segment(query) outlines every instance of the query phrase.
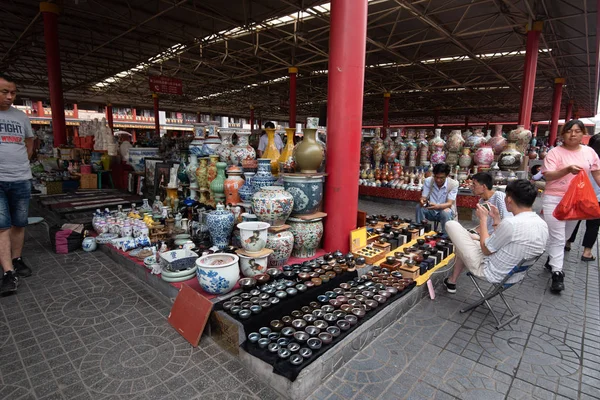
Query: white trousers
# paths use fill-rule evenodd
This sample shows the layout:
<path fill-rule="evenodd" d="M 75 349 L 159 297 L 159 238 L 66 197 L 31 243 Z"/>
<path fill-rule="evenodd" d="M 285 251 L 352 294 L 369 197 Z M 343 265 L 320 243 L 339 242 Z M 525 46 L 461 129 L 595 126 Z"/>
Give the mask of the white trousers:
<path fill-rule="evenodd" d="M 462 262 L 467 269 L 476 276 L 485 279 L 484 270 L 484 256 L 479 242 L 472 239 L 470 234 L 458 221 L 448 221 L 446 224 L 446 231 L 454 246 L 454 250 L 457 258 L 456 262 Z"/>
<path fill-rule="evenodd" d="M 553 216 L 553 212 L 558 204 L 562 200 L 562 196 L 543 195 L 542 202 L 544 219 L 548 226 L 549 235 L 546 247 L 546 251 L 550 258 L 550 265 L 552 268 L 552 272 L 563 271 L 564 249 L 566 241 L 572 234 L 578 221 L 577 220 L 569 221 L 564 221 L 558 220 Z"/>

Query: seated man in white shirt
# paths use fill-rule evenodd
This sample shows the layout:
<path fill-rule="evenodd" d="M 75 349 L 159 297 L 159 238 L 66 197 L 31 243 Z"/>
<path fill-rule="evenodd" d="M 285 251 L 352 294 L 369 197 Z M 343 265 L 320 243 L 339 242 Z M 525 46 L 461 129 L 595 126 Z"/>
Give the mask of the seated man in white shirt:
<path fill-rule="evenodd" d="M 416 222 L 420 224 L 423 220 L 432 221 L 437 221 L 441 223 L 442 234 L 446 234 L 445 228 L 447 221 L 453 220 L 457 215 L 456 205 L 455 204 L 459 185 L 457 181 L 449 178 L 450 166 L 446 164 L 436 164 L 433 168 L 433 176 L 425 179 L 419 204 L 416 209 Z"/>
<path fill-rule="evenodd" d="M 507 211 L 505 201 L 505 193 L 497 190 L 493 190 L 493 177 L 488 173 L 484 172 L 480 172 L 472 176 L 472 193 L 480 197 L 479 204 L 483 204 L 487 203 L 496 207 L 499 212 L 499 215 L 501 220 L 507 217 L 512 217 L 512 213 Z M 495 224 L 492 218 L 488 218 L 488 232 L 491 236 L 495 229 Z M 475 228 L 478 233 L 480 228 Z"/>
<path fill-rule="evenodd" d="M 258 152 L 260 158 L 265 150 L 268 143 L 268 137 L 267 132 L 263 131 L 264 132 L 260 138 L 258 148 Z M 280 151 L 283 149 L 284 145 L 280 135 L 276 132 L 274 136 L 274 140 L 276 148 Z M 275 129 L 275 126 L 273 122 L 267 122 L 263 127 L 268 128 Z"/>
<path fill-rule="evenodd" d="M 449 221 L 446 225 L 447 233 L 454 245 L 456 257 L 453 274 L 443 281 L 449 293 L 456 293 L 456 282 L 464 268 L 476 276 L 492 283 L 498 283 L 505 277 L 508 272 L 522 260 L 537 257 L 543 253 L 548 239 L 548 228 L 545 221 L 532 211 L 532 207 L 537 195 L 537 191 L 533 184 L 526 180 L 520 179 L 507 184 L 505 203 L 508 211 L 513 213 L 514 217 L 500 220 L 498 209 L 492 206 L 490 211 L 482 205 L 477 205 L 476 213 L 480 223 L 480 238 L 479 242 L 472 239 L 470 233 L 456 221 Z M 488 220 L 491 216 L 498 225 L 494 233 L 490 236 L 488 229 Z M 519 277 L 510 278 L 507 283 L 514 283 Z"/>

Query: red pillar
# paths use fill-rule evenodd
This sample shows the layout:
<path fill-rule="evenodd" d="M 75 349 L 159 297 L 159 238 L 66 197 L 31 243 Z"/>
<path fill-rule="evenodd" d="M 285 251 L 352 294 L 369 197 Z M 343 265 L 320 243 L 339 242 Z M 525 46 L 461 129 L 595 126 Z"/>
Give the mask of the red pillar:
<path fill-rule="evenodd" d="M 157 136 L 160 137 L 160 131 L 159 110 L 159 101 L 158 94 L 154 93 L 152 94 L 153 100 L 154 113 L 155 125 L 155 131 Z"/>
<path fill-rule="evenodd" d="M 539 47 L 539 41 L 543 25 L 543 21 L 534 21 L 531 30 L 528 25 L 526 52 L 523 78 L 521 92 L 521 100 L 518 124 L 523 125 L 525 129 L 529 129 L 531 125 L 532 111 L 535 85 Z"/>
<path fill-rule="evenodd" d="M 79 117 L 78 110 L 78 106 L 77 104 L 73 104 L 73 117 L 74 119 L 78 119 Z"/>
<path fill-rule="evenodd" d="M 553 146 L 556 141 L 558 128 L 558 124 L 560 116 L 562 93 L 563 86 L 565 82 L 565 78 L 555 78 L 554 91 L 553 97 L 552 112 L 550 128 L 549 139 L 549 144 Z"/>
<path fill-rule="evenodd" d="M 358 204 L 358 181 L 359 177 L 363 98 L 366 46 L 367 0 L 331 0 L 330 24 L 328 100 L 327 181 L 325 187 L 325 211 L 328 215 L 325 219 L 324 247 L 328 252 L 338 249 L 344 252 L 349 251 L 349 232 L 356 227 Z"/>
<path fill-rule="evenodd" d="M 132 110 L 132 119 L 133 121 L 137 121 L 137 111 L 135 107 L 133 107 Z"/>
<path fill-rule="evenodd" d="M 132 140 L 131 142 L 132 144 L 137 142 L 137 138 L 136 129 L 132 129 Z"/>
<path fill-rule="evenodd" d="M 439 108 L 436 108 L 434 111 L 434 129 L 439 127 Z"/>
<path fill-rule="evenodd" d="M 573 111 L 573 106 L 574 102 L 573 100 L 569 100 L 569 101 L 566 108 L 566 112 L 565 123 L 570 121 L 572 119 Z"/>
<path fill-rule="evenodd" d="M 110 129 L 111 129 L 111 132 L 114 128 L 113 115 L 113 111 L 112 104 L 108 104 L 106 108 L 107 121 Z"/>
<path fill-rule="evenodd" d="M 48 76 L 48 81 L 50 96 L 52 115 L 52 126 L 54 138 L 54 146 L 58 147 L 66 143 L 66 126 L 64 110 L 64 105 L 60 59 L 58 35 L 58 16 L 60 9 L 56 4 L 45 2 L 40 2 L 40 11 L 43 15 L 44 23 L 44 35 Z"/>
<path fill-rule="evenodd" d="M 386 92 L 384 95 L 383 116 L 383 137 L 384 139 L 387 135 L 387 131 L 389 127 L 389 105 L 391 94 L 392 93 Z"/>
<path fill-rule="evenodd" d="M 298 70 L 296 67 L 289 67 L 288 70 L 290 78 L 289 106 L 289 127 L 295 127 L 296 121 L 296 81 Z"/>
<path fill-rule="evenodd" d="M 250 125 L 250 129 L 251 131 L 254 130 L 254 108 L 251 104 L 250 109 L 250 122 L 249 120 Z"/>

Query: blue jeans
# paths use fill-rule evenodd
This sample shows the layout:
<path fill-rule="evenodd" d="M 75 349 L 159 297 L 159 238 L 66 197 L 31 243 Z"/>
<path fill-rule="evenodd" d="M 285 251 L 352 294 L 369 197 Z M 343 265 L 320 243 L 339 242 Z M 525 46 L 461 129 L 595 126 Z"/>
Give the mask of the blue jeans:
<path fill-rule="evenodd" d="M 0 229 L 8 229 L 13 226 L 18 227 L 26 227 L 28 224 L 29 203 L 31 195 L 31 180 L 21 180 L 23 181 L 3 182 L 0 181 Z"/>
<path fill-rule="evenodd" d="M 435 210 L 431 210 L 422 207 L 418 203 L 416 210 L 416 222 L 420 224 L 423 220 L 432 221 L 439 221 L 441 224 L 442 232 L 445 236 L 446 232 L 445 227 L 446 222 L 454 219 L 454 214 L 452 210 L 447 211 L 445 210 L 441 211 Z"/>

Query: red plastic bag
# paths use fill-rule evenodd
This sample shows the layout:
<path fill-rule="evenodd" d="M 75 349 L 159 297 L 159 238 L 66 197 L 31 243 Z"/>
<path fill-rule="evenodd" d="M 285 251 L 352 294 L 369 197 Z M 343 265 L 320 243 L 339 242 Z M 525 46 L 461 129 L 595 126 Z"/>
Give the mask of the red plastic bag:
<path fill-rule="evenodd" d="M 585 172 L 582 169 L 571 182 L 567 191 L 562 199 L 553 212 L 553 216 L 559 220 L 587 220 L 600 218 L 600 206 L 591 182 Z"/>

